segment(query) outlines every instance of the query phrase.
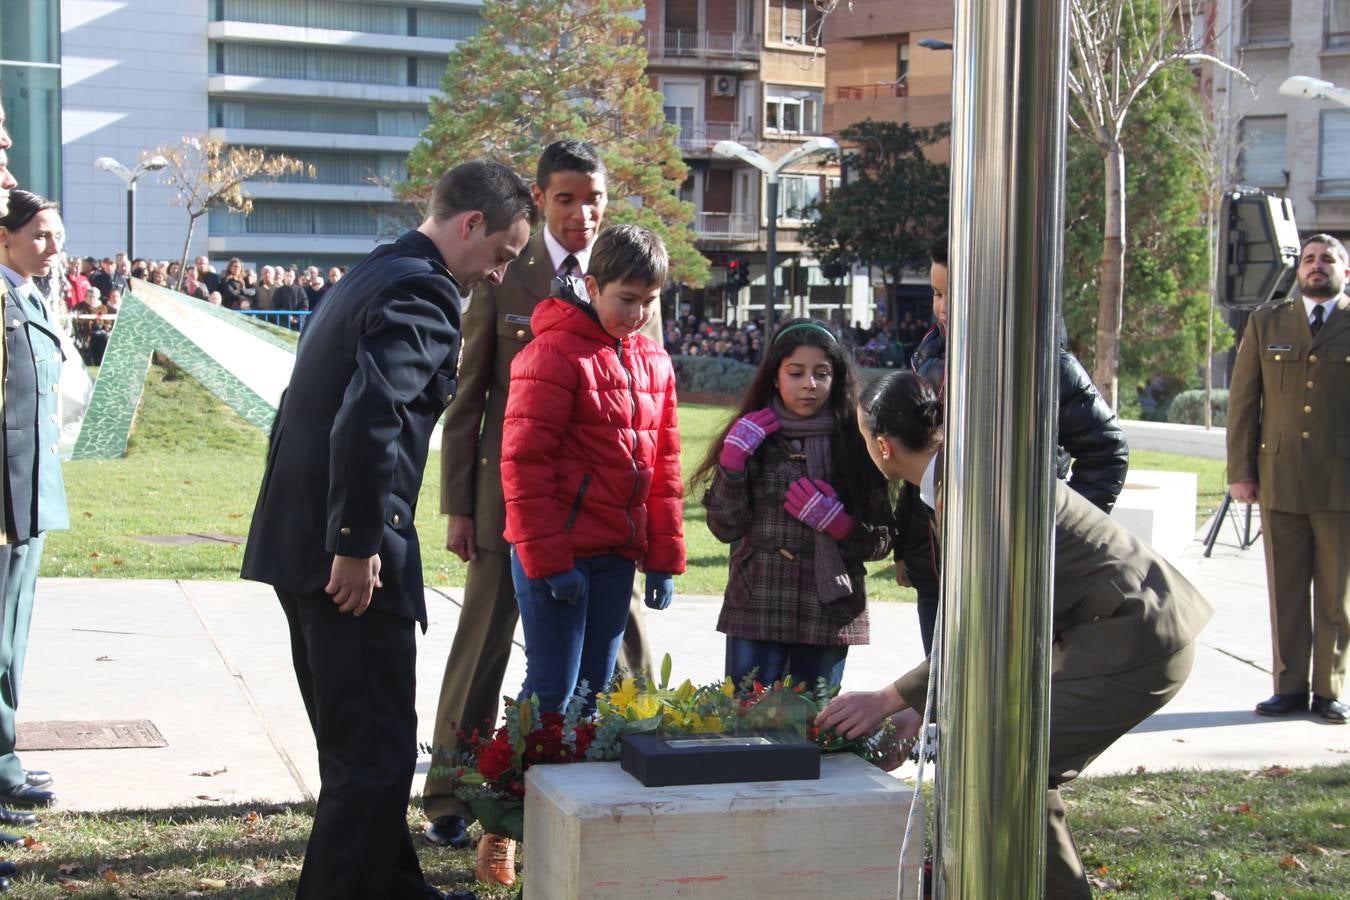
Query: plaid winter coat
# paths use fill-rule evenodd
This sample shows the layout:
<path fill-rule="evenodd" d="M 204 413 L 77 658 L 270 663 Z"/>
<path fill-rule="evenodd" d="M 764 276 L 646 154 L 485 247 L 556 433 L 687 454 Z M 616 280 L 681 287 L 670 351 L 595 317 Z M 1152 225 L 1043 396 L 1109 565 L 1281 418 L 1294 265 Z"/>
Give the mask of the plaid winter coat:
<path fill-rule="evenodd" d="M 730 636 L 767 641 L 821 645 L 867 644 L 869 640 L 864 561 L 884 558 L 891 546 L 890 527 L 859 522 L 840 547 L 853 587 L 851 595 L 827 604 L 818 601 L 813 565 L 816 532 L 792 517 L 782 506 L 788 486 L 807 475 L 806 457 L 800 441 L 775 433 L 764 442 L 747 464 L 746 474 L 738 476 L 717 468 L 712 485 L 703 498 L 709 528 L 716 537 L 728 543 L 739 541 L 731 553 L 729 577 L 717 629 Z"/>

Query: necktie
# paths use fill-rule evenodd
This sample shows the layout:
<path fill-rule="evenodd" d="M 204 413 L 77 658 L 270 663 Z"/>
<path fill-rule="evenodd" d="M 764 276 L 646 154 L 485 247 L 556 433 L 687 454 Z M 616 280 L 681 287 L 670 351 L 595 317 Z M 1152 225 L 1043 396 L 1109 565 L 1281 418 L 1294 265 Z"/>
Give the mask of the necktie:
<path fill-rule="evenodd" d="M 1325 311 L 1323 306 L 1320 304 L 1314 307 L 1312 320 L 1310 324 L 1311 335 L 1315 338 L 1321 329 L 1324 323 L 1324 315 Z"/>
<path fill-rule="evenodd" d="M 568 254 L 564 259 L 560 273 L 564 277 L 579 277 L 581 274 L 579 264 L 576 256 L 572 254 Z"/>

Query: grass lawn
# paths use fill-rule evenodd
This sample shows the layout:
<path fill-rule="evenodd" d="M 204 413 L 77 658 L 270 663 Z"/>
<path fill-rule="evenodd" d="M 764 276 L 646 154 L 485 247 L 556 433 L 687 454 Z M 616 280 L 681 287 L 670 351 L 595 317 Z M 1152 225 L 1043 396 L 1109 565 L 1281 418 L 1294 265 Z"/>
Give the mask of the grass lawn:
<path fill-rule="evenodd" d="M 1074 834 L 1098 896 L 1216 898 L 1336 898 L 1346 896 L 1350 876 L 1350 766 L 1298 770 L 1148 773 L 1076 781 L 1065 789 Z M 22 867 L 13 895 L 26 898 L 91 897 L 174 897 L 190 895 L 274 898 L 293 897 L 313 808 L 308 805 L 241 805 L 158 811 L 99 814 L 44 813 L 26 848 L 16 848 L 9 857 Z M 514 890 L 480 887 L 473 881 L 473 850 L 448 852 L 418 841 L 421 863 L 430 881 L 441 888 L 478 890 L 483 900 L 517 896 Z M 425 824 L 419 809 L 410 811 L 410 825 L 418 830 Z M 528 846 L 521 874 L 528 880 Z M 840 884 L 839 897 L 849 897 L 847 884 Z"/>
<path fill-rule="evenodd" d="M 126 459 L 70 462 L 64 467 L 73 529 L 50 534 L 41 572 L 46 576 L 136 578 L 231 579 L 238 575 L 240 546 L 218 542 L 180 546 L 151 544 L 138 539 L 147 535 L 200 534 L 244 536 L 253 509 L 265 454 L 266 438 L 179 369 L 152 366 Z M 677 589 L 683 593 L 721 595 L 725 584 L 728 548 L 708 532 L 699 495 L 687 494 L 685 501 L 688 571 L 677 580 Z M 461 586 L 465 577 L 465 565 L 443 548 L 445 520 L 439 513 L 439 450 L 431 452 L 420 501 L 424 567 L 428 586 Z M 1195 471 L 1199 476 L 1199 521 L 1215 510 L 1225 490 L 1222 461 L 1137 451 L 1130 462 L 1137 468 Z M 691 473 L 731 411 L 718 407 L 689 404 L 681 406 L 682 467 Z M 868 596 L 880 600 L 914 600 L 913 590 L 894 583 L 894 564 L 886 561 L 869 565 Z"/>

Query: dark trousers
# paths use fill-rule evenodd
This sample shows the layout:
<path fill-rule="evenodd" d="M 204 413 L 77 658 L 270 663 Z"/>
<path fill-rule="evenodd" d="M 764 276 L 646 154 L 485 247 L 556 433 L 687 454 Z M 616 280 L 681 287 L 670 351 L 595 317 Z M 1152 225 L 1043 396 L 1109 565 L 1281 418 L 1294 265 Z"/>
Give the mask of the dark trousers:
<path fill-rule="evenodd" d="M 829 685 L 837 686 L 841 683 L 848 650 L 848 645 L 833 645 L 829 646 L 759 640 L 728 636 L 726 640 L 725 675 L 737 684 L 754 669 L 756 679 L 766 686 L 781 680 L 790 673 L 795 684 L 806 684 L 808 688 L 815 689 L 818 678 L 824 678 Z"/>
<path fill-rule="evenodd" d="M 1092 892 L 1069 828 L 1059 787 L 1079 775 L 1083 768 L 1126 733 L 1164 706 L 1180 688 L 1192 670 L 1194 658 L 1193 644 L 1163 660 L 1128 672 L 1067 680 L 1052 680 L 1049 755 L 1050 784 L 1047 796 L 1047 861 L 1045 873 L 1045 898 L 1090 898 Z"/>
<path fill-rule="evenodd" d="M 433 895 L 420 870 L 405 815 L 416 761 L 415 646 L 413 621 L 372 611 L 359 618 L 339 613 L 326 593 L 298 594 L 276 591 L 289 623 L 294 668 L 318 748 L 321 788 L 296 897 L 301 898 L 371 898 L 419 898 Z"/>

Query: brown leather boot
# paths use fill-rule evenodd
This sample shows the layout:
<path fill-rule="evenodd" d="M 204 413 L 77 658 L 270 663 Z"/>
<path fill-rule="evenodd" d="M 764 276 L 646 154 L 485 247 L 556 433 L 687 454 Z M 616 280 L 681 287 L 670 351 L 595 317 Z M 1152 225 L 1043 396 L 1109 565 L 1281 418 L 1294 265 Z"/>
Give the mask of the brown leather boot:
<path fill-rule="evenodd" d="M 477 850 L 475 874 L 479 882 L 511 886 L 516 882 L 515 859 L 515 851 L 516 843 L 513 839 L 499 835 L 484 833 L 478 844 Z"/>

